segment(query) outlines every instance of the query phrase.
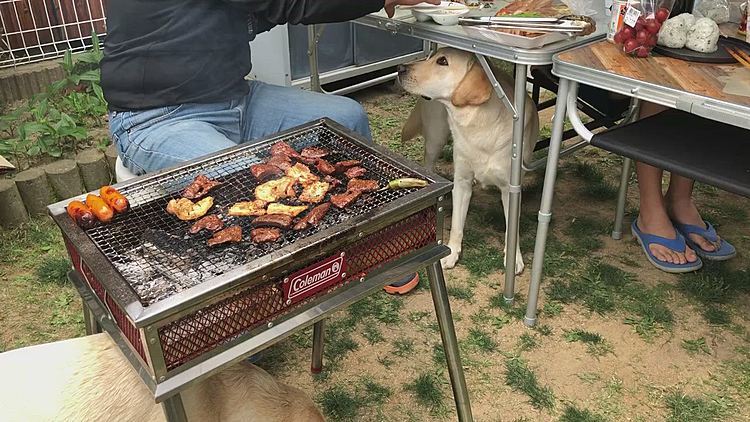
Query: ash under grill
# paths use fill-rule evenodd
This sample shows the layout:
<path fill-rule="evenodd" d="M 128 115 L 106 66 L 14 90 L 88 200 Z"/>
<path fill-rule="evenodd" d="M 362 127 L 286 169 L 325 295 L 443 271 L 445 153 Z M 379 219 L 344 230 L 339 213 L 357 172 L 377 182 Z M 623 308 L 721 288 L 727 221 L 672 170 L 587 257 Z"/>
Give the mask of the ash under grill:
<path fill-rule="evenodd" d="M 373 210 L 410 193 L 415 189 L 376 192 L 364 195 L 351 206 L 343 210 L 332 207 L 320 225 L 301 231 L 286 230 L 278 242 L 257 245 L 249 241 L 250 223 L 253 218 L 228 216 L 226 212 L 233 203 L 252 199 L 257 182 L 250 172 L 248 167 L 267 159 L 272 141 L 258 146 L 243 148 L 178 170 L 121 190 L 131 203 L 131 210 L 117 217 L 109 224 L 101 225 L 85 231 L 89 238 L 115 267 L 135 292 L 143 306 L 148 306 L 265 255 L 283 248 L 301 239 L 331 228 L 351 218 Z M 168 201 L 179 197 L 181 192 L 199 173 L 224 183 L 210 192 L 214 199 L 214 208 L 210 213 L 219 213 L 226 225 L 240 225 L 243 230 L 243 242 L 237 244 L 209 247 L 206 242 L 211 235 L 205 232 L 190 236 L 187 231 L 193 222 L 184 222 L 165 212 Z M 327 159 L 331 162 L 354 159 L 362 161 L 362 166 L 368 170 L 364 178 L 378 180 L 381 187 L 396 178 L 413 176 L 413 172 L 375 155 L 324 125 L 317 125 L 295 133 L 283 140 L 297 150 L 310 146 L 321 146 L 333 152 Z M 344 192 L 346 180 L 342 178 L 343 184 L 328 194 Z"/>

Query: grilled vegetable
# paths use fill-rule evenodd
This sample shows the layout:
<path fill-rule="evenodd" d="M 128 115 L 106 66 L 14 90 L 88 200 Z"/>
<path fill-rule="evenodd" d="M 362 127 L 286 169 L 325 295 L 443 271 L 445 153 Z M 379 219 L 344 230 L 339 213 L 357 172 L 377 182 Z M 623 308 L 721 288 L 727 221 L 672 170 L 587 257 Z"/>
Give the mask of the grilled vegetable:
<path fill-rule="evenodd" d="M 241 202 L 236 203 L 228 210 L 228 214 L 232 216 L 258 216 L 266 214 L 265 207 L 267 203 L 265 201 L 257 199 L 253 201 Z"/>
<path fill-rule="evenodd" d="M 98 220 L 104 223 L 110 222 L 113 217 L 114 213 L 112 208 L 100 197 L 96 195 L 92 194 L 88 194 L 86 198 L 86 204 L 91 211 Z"/>
<path fill-rule="evenodd" d="M 388 189 L 392 189 L 393 190 L 397 189 L 410 188 L 418 188 L 427 186 L 428 182 L 425 180 L 413 178 L 401 178 L 399 179 L 391 180 L 388 185 Z"/>
<path fill-rule="evenodd" d="M 220 230 L 224 227 L 224 223 L 218 216 L 214 215 L 210 215 L 203 217 L 191 226 L 188 233 L 195 234 L 205 229 L 214 232 Z"/>
<path fill-rule="evenodd" d="M 256 228 L 251 230 L 251 238 L 253 242 L 258 243 L 273 242 L 277 240 L 281 237 L 281 232 L 278 228 L 262 227 L 260 228 Z"/>
<path fill-rule="evenodd" d="M 272 180 L 257 186 L 255 189 L 255 198 L 268 202 L 275 202 L 280 199 L 295 196 L 294 185 L 296 182 L 295 178 L 285 176 L 278 179 Z"/>
<path fill-rule="evenodd" d="M 125 212 L 129 207 L 129 202 L 126 197 L 121 194 L 121 193 L 111 186 L 105 186 L 100 188 L 100 196 L 115 212 L 120 213 Z"/>
<path fill-rule="evenodd" d="M 274 227 L 286 229 L 290 227 L 293 221 L 293 217 L 288 215 L 282 214 L 267 214 L 262 216 L 255 218 L 251 224 L 254 227 Z"/>
<path fill-rule="evenodd" d="M 267 212 L 269 214 L 281 214 L 288 215 L 292 217 L 295 217 L 308 209 L 308 206 L 291 206 L 277 203 L 273 203 L 268 205 Z"/>
<path fill-rule="evenodd" d="M 181 220 L 185 221 L 194 220 L 203 217 L 213 205 L 213 197 L 208 196 L 195 203 L 188 199 L 184 198 L 170 200 L 167 206 L 167 212 L 174 215 Z"/>
<path fill-rule="evenodd" d="M 210 179 L 206 176 L 202 174 L 199 174 L 190 185 L 188 185 L 182 194 L 183 198 L 191 199 L 192 200 L 200 198 L 206 195 L 209 191 L 217 186 L 221 185 L 221 182 Z"/>
<path fill-rule="evenodd" d="M 227 228 L 217 232 L 206 242 L 210 246 L 214 246 L 219 244 L 228 243 L 236 243 L 242 241 L 242 230 L 240 226 L 231 226 Z"/>
<path fill-rule="evenodd" d="M 370 192 L 378 190 L 379 186 L 377 180 L 370 180 L 356 179 L 356 178 L 350 180 L 347 185 L 347 191 L 351 191 Z"/>
<path fill-rule="evenodd" d="M 318 203 L 322 201 L 325 197 L 330 188 L 330 184 L 327 182 L 313 182 L 305 187 L 303 191 L 300 195 L 298 199 L 302 202 L 313 203 Z"/>
<path fill-rule="evenodd" d="M 94 226 L 97 220 L 90 208 L 80 201 L 76 200 L 69 203 L 67 207 L 67 213 L 81 228 L 88 229 Z"/>
<path fill-rule="evenodd" d="M 327 202 L 317 206 L 310 211 L 301 219 L 295 224 L 293 228 L 298 231 L 306 229 L 311 226 L 315 226 L 320 223 L 330 208 L 331 204 Z"/>

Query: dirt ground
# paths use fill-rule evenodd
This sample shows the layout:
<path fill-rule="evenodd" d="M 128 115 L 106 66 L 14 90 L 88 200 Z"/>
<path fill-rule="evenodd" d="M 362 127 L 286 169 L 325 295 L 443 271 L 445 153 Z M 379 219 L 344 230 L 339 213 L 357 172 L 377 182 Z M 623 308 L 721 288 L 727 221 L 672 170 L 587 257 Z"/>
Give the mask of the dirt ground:
<path fill-rule="evenodd" d="M 524 183 L 520 242 L 527 270 L 516 279 L 516 304 L 508 306 L 502 301 L 504 221 L 498 191 L 474 189 L 460 265 L 445 272 L 474 414 L 476 421 L 689 421 L 750 420 L 750 324 L 747 311 L 750 300 L 750 262 L 745 252 L 750 247 L 749 200 L 699 184 L 695 196 L 704 215 L 739 251 L 738 257 L 725 265 L 708 265 L 698 273 L 679 276 L 666 274 L 650 266 L 626 225 L 622 241 L 610 238 L 621 159 L 590 147 L 563 161 L 559 174 L 537 326 L 531 330 L 522 324 L 528 287 L 543 173 L 528 174 Z M 357 303 L 327 322 L 324 373 L 314 376 L 309 373 L 310 329 L 268 350 L 258 364 L 280 379 L 303 389 L 315 399 L 331 421 L 414 421 L 455 420 L 454 404 L 425 273 L 418 289 L 404 297 L 394 297 L 380 293 Z M 0 351 L 83 334 L 79 303 L 74 291 L 59 276 L 65 269 L 62 245 L 53 225 L 42 220 L 23 230 L 0 233 Z M 399 134 L 414 99 L 387 85 L 356 94 L 370 113 L 374 139 L 416 161 L 421 161 L 422 147 L 419 139 L 402 145 Z M 625 224 L 637 216 L 637 188 L 632 177 Z M 451 160 L 442 160 L 438 171 L 450 178 Z M 548 123 L 550 110 L 542 114 Z"/>

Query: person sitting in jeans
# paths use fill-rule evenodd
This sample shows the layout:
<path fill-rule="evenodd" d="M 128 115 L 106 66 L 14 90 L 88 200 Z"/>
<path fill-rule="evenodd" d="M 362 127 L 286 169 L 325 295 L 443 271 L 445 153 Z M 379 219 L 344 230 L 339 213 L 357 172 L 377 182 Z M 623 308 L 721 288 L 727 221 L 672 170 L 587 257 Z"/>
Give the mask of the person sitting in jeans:
<path fill-rule="evenodd" d="M 108 29 L 101 66 L 101 85 L 109 107 L 109 130 L 123 165 L 134 174 L 139 175 L 163 169 L 240 144 L 246 143 L 327 116 L 371 141 L 371 135 L 367 115 L 360 104 L 351 99 L 245 80 L 251 69 L 250 42 L 256 35 L 280 24 L 311 24 L 348 21 L 382 9 L 392 16 L 396 5 L 414 5 L 423 0 L 205 0 L 165 0 L 155 1 L 109 0 L 108 5 Z M 419 278 L 414 274 L 389 286 L 389 292 L 404 293 L 416 286 Z M 438 0 L 426 0 L 437 5 Z"/>

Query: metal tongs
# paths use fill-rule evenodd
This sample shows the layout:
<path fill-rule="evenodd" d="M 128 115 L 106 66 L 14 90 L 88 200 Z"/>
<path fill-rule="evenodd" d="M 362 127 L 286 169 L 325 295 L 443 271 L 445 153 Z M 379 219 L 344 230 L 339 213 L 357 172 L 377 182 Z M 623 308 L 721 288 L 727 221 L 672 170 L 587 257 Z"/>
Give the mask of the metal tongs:
<path fill-rule="evenodd" d="M 585 31 L 585 27 L 575 21 L 551 17 L 507 17 L 503 16 L 499 17 L 465 17 L 459 18 L 459 25 L 479 26 L 490 29 L 511 29 L 538 32 L 551 32 L 580 33 Z"/>

